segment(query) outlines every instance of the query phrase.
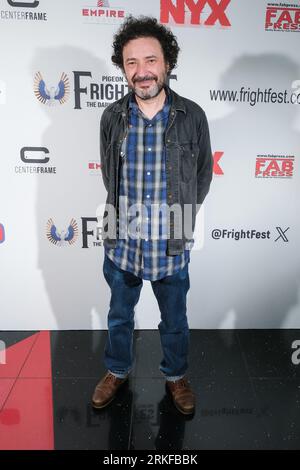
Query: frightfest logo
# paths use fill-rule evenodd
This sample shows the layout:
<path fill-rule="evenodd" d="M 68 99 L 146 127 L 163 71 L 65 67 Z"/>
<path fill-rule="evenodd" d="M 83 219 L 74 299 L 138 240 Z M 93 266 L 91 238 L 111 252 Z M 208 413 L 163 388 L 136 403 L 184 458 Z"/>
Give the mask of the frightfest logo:
<path fill-rule="evenodd" d="M 74 100 L 75 104 L 74 109 L 82 109 L 82 107 L 93 108 L 105 108 L 110 104 L 124 97 L 124 96 L 129 90 L 128 84 L 126 79 L 124 76 L 112 75 L 101 75 L 98 79 L 94 79 L 90 71 L 73 71 L 74 79 Z M 167 82 L 169 86 L 170 80 L 177 80 L 177 75 L 171 74 Z"/>
<path fill-rule="evenodd" d="M 78 238 L 79 234 L 78 223 L 74 218 L 71 219 L 68 226 L 63 228 L 58 227 L 53 218 L 49 218 L 46 225 L 46 237 L 50 243 L 58 247 L 65 247 L 74 245 Z M 101 234 L 101 227 L 99 227 L 97 217 L 81 217 L 82 248 L 87 249 L 91 247 L 97 248 L 102 245 Z"/>
<path fill-rule="evenodd" d="M 101 75 L 94 78 L 91 71 L 72 71 L 74 82 L 71 90 L 74 90 L 74 109 L 80 110 L 83 108 L 95 109 L 108 107 L 106 106 L 124 97 L 129 92 L 129 87 L 125 77 L 118 75 Z M 63 104 L 68 100 L 70 92 L 70 82 L 67 74 L 63 72 L 58 82 L 45 81 L 41 72 L 36 72 L 34 79 L 34 93 L 39 102 L 45 105 L 52 106 L 59 104 Z M 177 80 L 177 75 L 172 74 L 168 78 L 167 82 L 169 86 L 171 80 Z"/>
<path fill-rule="evenodd" d="M 105 108 L 111 103 L 123 97 L 129 90 L 126 79 L 122 76 L 118 76 L 102 75 L 97 81 L 93 80 L 92 73 L 88 71 L 74 71 L 74 94 L 75 104 L 74 109 L 82 109 L 82 107 L 95 108 Z"/>
<path fill-rule="evenodd" d="M 42 72 L 36 72 L 34 79 L 34 93 L 36 97 L 41 103 L 49 106 L 53 106 L 59 104 L 64 104 L 67 100 L 69 96 L 70 89 L 69 80 L 68 76 L 63 72 L 57 84 L 54 85 L 52 84 L 48 87 L 41 73 Z"/>
<path fill-rule="evenodd" d="M 46 235 L 49 241 L 55 245 L 61 246 L 71 245 L 75 243 L 78 237 L 78 226 L 76 220 L 72 218 L 67 229 L 59 230 L 54 223 L 52 218 L 50 218 L 47 223 L 47 228 Z"/>

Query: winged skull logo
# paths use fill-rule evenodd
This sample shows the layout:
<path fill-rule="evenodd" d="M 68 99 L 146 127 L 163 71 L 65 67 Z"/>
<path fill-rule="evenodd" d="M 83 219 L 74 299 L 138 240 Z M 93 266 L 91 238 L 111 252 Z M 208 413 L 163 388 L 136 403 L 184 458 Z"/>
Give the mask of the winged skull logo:
<path fill-rule="evenodd" d="M 75 242 L 78 236 L 78 226 L 76 221 L 73 217 L 71 220 L 67 230 L 61 230 L 60 233 L 54 223 L 52 218 L 50 218 L 47 223 L 47 230 L 46 234 L 49 241 L 54 244 L 60 246 L 65 246 L 68 242 L 71 246 Z"/>
<path fill-rule="evenodd" d="M 58 85 L 55 88 L 54 86 L 47 88 L 46 84 L 42 76 L 41 72 L 36 72 L 34 79 L 34 91 L 35 95 L 40 102 L 47 105 L 51 106 L 55 105 L 59 101 L 61 105 L 66 102 L 68 98 L 70 88 L 68 76 L 63 72 L 60 78 Z"/>

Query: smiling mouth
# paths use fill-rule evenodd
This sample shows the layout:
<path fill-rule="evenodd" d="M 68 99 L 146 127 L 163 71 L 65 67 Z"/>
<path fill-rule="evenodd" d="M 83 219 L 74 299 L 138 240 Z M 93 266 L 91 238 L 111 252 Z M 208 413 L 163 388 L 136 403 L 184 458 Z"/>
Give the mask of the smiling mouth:
<path fill-rule="evenodd" d="M 153 81 L 154 80 L 149 80 L 141 82 L 138 84 L 140 87 L 147 87 L 151 85 Z"/>

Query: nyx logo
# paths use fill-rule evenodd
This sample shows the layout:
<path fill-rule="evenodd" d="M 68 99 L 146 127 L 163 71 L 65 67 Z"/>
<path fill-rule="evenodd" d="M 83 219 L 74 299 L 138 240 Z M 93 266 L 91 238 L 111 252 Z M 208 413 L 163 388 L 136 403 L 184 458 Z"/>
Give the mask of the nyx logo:
<path fill-rule="evenodd" d="M 171 15 L 176 24 L 186 24 L 186 13 L 187 11 L 186 6 L 190 12 L 190 24 L 195 25 L 203 24 L 207 26 L 214 26 L 218 20 L 222 26 L 232 26 L 225 12 L 231 0 L 220 0 L 218 3 L 217 0 L 198 0 L 195 4 L 194 0 L 177 0 L 175 5 L 172 0 L 161 0 L 161 10 L 160 19 L 161 23 L 169 23 Z M 204 9 L 207 5 L 210 7 L 211 11 L 208 17 L 202 22 L 201 15 Z"/>

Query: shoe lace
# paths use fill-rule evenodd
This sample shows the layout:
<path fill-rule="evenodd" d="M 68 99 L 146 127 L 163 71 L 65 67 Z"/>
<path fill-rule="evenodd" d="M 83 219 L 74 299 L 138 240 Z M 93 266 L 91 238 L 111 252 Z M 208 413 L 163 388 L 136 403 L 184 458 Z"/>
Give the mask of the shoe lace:
<path fill-rule="evenodd" d="M 186 388 L 188 385 L 186 379 L 182 378 L 183 379 L 179 379 L 179 380 L 174 382 L 174 388 Z"/>
<path fill-rule="evenodd" d="M 108 374 L 105 379 L 105 382 L 108 383 L 116 381 L 116 377 L 112 374 Z"/>

